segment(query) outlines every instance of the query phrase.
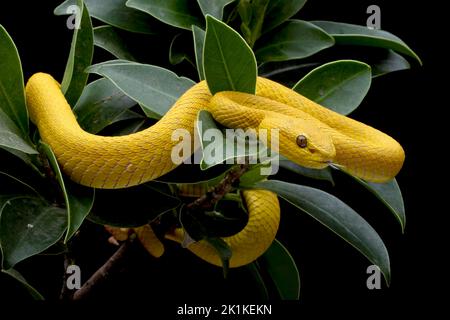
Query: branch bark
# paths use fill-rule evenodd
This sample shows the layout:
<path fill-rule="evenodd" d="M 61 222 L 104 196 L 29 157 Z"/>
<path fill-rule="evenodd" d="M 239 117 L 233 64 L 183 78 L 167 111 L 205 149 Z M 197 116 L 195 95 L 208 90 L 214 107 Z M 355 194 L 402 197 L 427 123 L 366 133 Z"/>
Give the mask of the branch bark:
<path fill-rule="evenodd" d="M 108 279 L 109 275 L 115 270 L 120 263 L 125 257 L 128 250 L 131 246 L 134 241 L 135 237 L 134 235 L 131 235 L 128 240 L 123 243 L 119 248 L 108 260 L 105 264 L 101 267 L 84 283 L 82 287 L 73 294 L 73 300 L 81 300 L 87 298 L 91 293 L 95 286 L 96 286 Z"/>
<path fill-rule="evenodd" d="M 187 209 L 192 210 L 206 210 L 210 209 L 228 193 L 234 188 L 239 181 L 240 177 L 248 171 L 250 166 L 247 162 L 246 164 L 241 164 L 227 173 L 223 180 L 204 195 L 192 202 L 187 205 Z"/>
<path fill-rule="evenodd" d="M 240 177 L 249 170 L 250 164 L 246 163 L 238 166 L 227 173 L 222 181 L 205 194 L 187 205 L 188 210 L 207 210 L 211 208 L 229 192 L 234 188 L 239 181 Z M 109 275 L 113 272 L 125 257 L 128 250 L 134 241 L 136 236 L 135 234 L 132 234 L 108 260 L 105 264 L 96 271 L 83 285 L 80 289 L 73 294 L 72 300 L 81 300 L 88 297 L 96 286 L 108 279 Z M 64 293 L 65 296 L 68 293 Z"/>

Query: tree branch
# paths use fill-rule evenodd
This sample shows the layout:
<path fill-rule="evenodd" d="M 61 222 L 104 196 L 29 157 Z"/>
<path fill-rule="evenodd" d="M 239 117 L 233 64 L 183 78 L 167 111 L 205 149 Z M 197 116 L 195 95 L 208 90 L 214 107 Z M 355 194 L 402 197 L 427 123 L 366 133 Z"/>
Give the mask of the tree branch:
<path fill-rule="evenodd" d="M 227 173 L 222 181 L 205 194 L 199 198 L 192 202 L 187 205 L 187 209 L 192 210 L 207 210 L 212 208 L 219 201 L 229 192 L 234 188 L 239 181 L 240 177 L 248 171 L 251 166 L 246 162 L 245 164 L 241 164 Z"/>
<path fill-rule="evenodd" d="M 107 262 L 94 273 L 83 285 L 79 290 L 75 292 L 73 296 L 73 300 L 80 300 L 84 299 L 90 295 L 93 288 L 99 284 L 105 281 L 118 265 L 124 258 L 128 250 L 131 246 L 135 238 L 135 235 L 130 235 L 129 239 L 123 243 L 117 251 L 109 258 Z"/>
<path fill-rule="evenodd" d="M 211 208 L 229 192 L 234 188 L 243 174 L 247 172 L 250 166 L 247 162 L 234 168 L 227 173 L 222 181 L 201 197 L 190 203 L 186 206 L 190 210 L 207 210 Z M 72 299 L 75 300 L 80 300 L 84 299 L 90 295 L 95 286 L 105 281 L 123 259 L 134 240 L 136 235 L 132 234 L 108 260 L 105 264 L 96 271 L 83 285 L 80 289 L 73 294 Z M 63 291 L 61 294 L 62 298 L 64 296 Z"/>
<path fill-rule="evenodd" d="M 73 292 L 67 288 L 67 282 L 69 275 L 67 272 L 68 267 L 73 264 L 74 264 L 74 259 L 71 257 L 69 252 L 64 253 L 64 268 L 63 281 L 59 299 L 62 300 L 71 300 L 73 296 Z"/>

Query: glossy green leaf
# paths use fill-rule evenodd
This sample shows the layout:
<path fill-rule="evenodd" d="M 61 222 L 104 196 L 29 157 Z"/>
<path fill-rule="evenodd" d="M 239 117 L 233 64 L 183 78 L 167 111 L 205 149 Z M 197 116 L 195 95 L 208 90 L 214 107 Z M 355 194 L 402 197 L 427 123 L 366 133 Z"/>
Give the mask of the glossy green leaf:
<path fill-rule="evenodd" d="M 374 63 L 371 64 L 372 68 L 372 74 L 373 78 L 384 75 L 388 73 L 409 69 L 411 67 L 408 61 L 400 55 L 390 49 L 386 51 L 386 55 Z"/>
<path fill-rule="evenodd" d="M 329 34 L 333 36 L 337 44 L 367 46 L 384 48 L 393 50 L 411 57 L 421 64 L 423 64 L 418 56 L 409 46 L 396 36 L 388 32 L 382 30 L 370 29 L 364 26 L 328 21 L 313 21 L 312 23 L 326 31 Z"/>
<path fill-rule="evenodd" d="M 183 32 L 174 36 L 171 42 L 169 50 L 169 61 L 172 65 L 176 65 L 186 60 L 193 66 L 195 67 L 195 63 L 193 62 L 192 45 L 192 38 L 189 33 Z"/>
<path fill-rule="evenodd" d="M 92 211 L 88 217 L 89 220 L 99 224 L 121 227 L 136 227 L 144 225 L 153 220 L 160 215 L 176 208 L 180 205 L 180 200 L 172 195 L 162 191 L 157 182 L 151 182 L 146 184 L 129 188 L 113 190 L 100 189 L 96 190 L 96 200 Z"/>
<path fill-rule="evenodd" d="M 0 233 L 1 237 L 0 242 L 3 257 L 2 264 L 2 269 L 9 269 L 19 262 L 45 250 L 55 243 L 62 237 L 67 225 L 67 218 L 65 210 L 50 205 L 39 198 L 27 196 L 22 196 L 8 200 L 0 209 Z"/>
<path fill-rule="evenodd" d="M 263 28 L 264 32 L 267 32 L 282 24 L 284 22 L 295 15 L 303 7 L 307 0 L 288 0 L 290 1 L 282 0 L 270 0 L 267 7 L 265 15 Z"/>
<path fill-rule="evenodd" d="M 42 142 L 41 143 L 41 147 L 45 153 L 54 172 L 59 183 L 64 196 L 67 214 L 67 230 L 64 242 L 65 244 L 72 237 L 79 228 L 84 220 L 91 210 L 94 202 L 95 194 L 95 189 L 84 187 L 76 184 L 65 182 L 57 160 L 50 146 Z"/>
<path fill-rule="evenodd" d="M 334 181 L 332 176 L 331 169 L 328 167 L 324 169 L 317 169 L 307 168 L 299 165 L 291 161 L 284 157 L 285 156 L 280 155 L 279 162 L 280 167 L 288 170 L 295 173 L 312 179 L 328 181 L 334 186 Z"/>
<path fill-rule="evenodd" d="M 61 89 L 65 96 L 69 104 L 73 107 L 79 98 L 86 84 L 89 75 L 84 70 L 92 63 L 94 47 L 93 46 L 93 36 L 92 23 L 87 9 L 82 0 L 78 0 L 77 5 L 82 9 L 79 29 L 75 28 L 72 40 L 69 56 L 61 85 Z"/>
<path fill-rule="evenodd" d="M 118 88 L 108 79 L 99 79 L 86 86 L 74 109 L 78 122 L 83 129 L 91 133 L 95 134 L 117 121 L 119 116 L 137 103 L 131 99 Z"/>
<path fill-rule="evenodd" d="M 226 131 L 217 124 L 210 113 L 205 110 L 201 110 L 198 114 L 197 129 L 200 139 L 203 155 L 201 160 L 200 167 L 205 170 L 219 164 L 225 163 L 229 164 L 244 163 L 245 158 L 250 158 L 250 163 L 256 164 L 258 159 L 266 160 L 268 152 L 266 146 L 258 142 L 256 135 L 249 131 L 239 130 L 230 130 Z"/>
<path fill-rule="evenodd" d="M 91 16 L 103 22 L 118 28 L 132 32 L 148 34 L 154 34 L 158 31 L 159 23 L 154 19 L 148 15 L 137 10 L 130 8 L 125 5 L 128 0 L 84 0 Z M 67 0 L 54 10 L 55 15 L 65 15 L 69 6 L 75 4 L 77 0 Z"/>
<path fill-rule="evenodd" d="M 40 195 L 36 189 L 26 182 L 8 173 L 0 171 L 0 195 L 5 196 L 13 194 L 29 194 L 35 196 L 40 197 Z"/>
<path fill-rule="evenodd" d="M 269 274 L 274 283 L 279 295 L 282 300 L 298 300 L 300 295 L 300 277 L 298 269 L 293 258 L 289 252 L 276 238 L 269 248 L 258 260 L 260 267 L 266 270 Z"/>
<path fill-rule="evenodd" d="M 359 215 L 351 208 L 336 197 L 321 190 L 309 187 L 289 183 L 281 181 L 272 180 L 261 182 L 255 185 L 255 188 L 267 189 L 276 193 L 282 198 L 311 216 L 345 240 L 359 251 L 365 256 L 374 264 L 378 266 L 383 274 L 388 284 L 390 283 L 390 265 L 388 252 L 382 240 L 373 228 Z"/>
<path fill-rule="evenodd" d="M 348 115 L 358 107 L 368 92 L 371 84 L 371 67 L 363 62 L 352 60 L 340 60 L 324 64 L 310 72 L 304 77 L 294 86 L 293 90 L 316 102 L 317 103 L 330 109 L 344 115 Z"/>
<path fill-rule="evenodd" d="M 150 1 L 144 0 L 128 0 L 126 3 L 127 7 L 133 8 L 147 13 L 159 20 L 165 23 L 175 27 L 191 30 L 192 25 L 202 26 L 201 12 L 196 2 L 191 0 L 154 0 Z"/>
<path fill-rule="evenodd" d="M 0 148 L 5 148 L 8 152 L 11 149 L 29 154 L 36 154 L 38 153 L 32 145 L 27 140 L 23 138 L 23 134 L 13 121 L 0 109 Z"/>
<path fill-rule="evenodd" d="M 242 187 L 246 187 L 251 186 L 258 182 L 265 180 L 269 176 L 268 169 L 270 164 L 264 163 L 265 164 L 260 164 L 252 165 L 250 169 L 241 176 L 239 180 L 239 185 Z M 266 168 L 265 170 L 263 169 Z"/>
<path fill-rule="evenodd" d="M 222 91 L 239 91 L 254 94 L 256 89 L 257 69 L 256 61 L 252 50 L 241 36 L 229 26 L 211 16 L 207 16 L 207 25 L 203 57 L 204 73 L 210 90 L 212 94 Z"/>
<path fill-rule="evenodd" d="M 166 69 L 157 66 L 134 63 L 126 63 L 119 61 L 116 63 L 112 62 L 94 65 L 89 68 L 87 72 L 96 73 L 107 78 L 111 81 L 122 91 L 132 99 L 139 103 L 143 107 L 144 111 L 149 110 L 153 116 L 155 113 L 162 117 L 185 91 L 194 85 L 193 81 L 183 77 L 179 77 L 174 73 Z"/>
<path fill-rule="evenodd" d="M 22 275 L 16 270 L 12 268 L 11 269 L 5 270 L 0 270 L 5 274 L 6 274 L 11 277 L 17 281 L 27 290 L 34 300 L 38 300 L 40 301 L 45 300 L 43 296 L 36 289 L 30 285 Z"/>
<path fill-rule="evenodd" d="M 94 45 L 104 49 L 119 59 L 122 59 L 132 61 L 137 61 L 129 51 L 125 42 L 123 38 L 113 27 L 105 25 L 94 28 Z"/>
<path fill-rule="evenodd" d="M 322 50 L 330 47 L 334 45 L 334 41 L 332 37 L 319 28 L 309 22 L 298 20 L 291 20 L 284 23 L 272 31 L 266 34 L 258 40 L 255 49 L 255 53 L 258 63 L 272 61 L 281 61 L 304 58 L 308 57 Z"/>
<path fill-rule="evenodd" d="M 206 34 L 204 30 L 196 26 L 192 26 L 192 29 L 194 41 L 194 45 L 197 69 L 199 76 L 200 81 L 205 79 L 203 65 L 203 51 L 205 39 Z"/>
<path fill-rule="evenodd" d="M 206 241 L 214 248 L 219 256 L 222 263 L 223 272 L 224 278 L 227 278 L 228 273 L 229 269 L 229 264 L 230 260 L 232 257 L 232 250 L 231 248 L 223 239 L 219 238 L 210 238 L 208 237 L 204 240 Z"/>
<path fill-rule="evenodd" d="M 403 233 L 404 232 L 406 221 L 405 209 L 402 194 L 398 184 L 396 180 L 394 179 L 386 183 L 374 183 L 365 181 L 356 177 L 352 177 L 355 179 L 366 188 L 376 196 L 391 212 L 399 222 Z"/>
<path fill-rule="evenodd" d="M 250 274 L 253 278 L 255 283 L 259 290 L 261 297 L 261 298 L 264 302 L 269 300 L 269 292 L 263 277 L 262 277 L 259 266 L 256 261 L 252 263 L 251 263 L 246 266 Z"/>
<path fill-rule="evenodd" d="M 235 1 L 236 0 L 213 0 L 215 1 L 207 0 L 197 0 L 202 12 L 205 16 L 209 14 L 217 19 L 222 20 L 223 16 L 224 7 L 229 4 Z"/>
<path fill-rule="evenodd" d="M 288 87 L 293 87 L 297 80 L 293 80 L 297 78 L 299 74 L 303 74 L 307 71 L 304 70 L 310 70 L 322 64 L 318 62 L 306 62 L 302 59 L 298 59 L 294 60 L 280 61 L 263 63 L 258 67 L 259 72 L 259 76 L 267 78 L 283 84 Z"/>
<path fill-rule="evenodd" d="M 168 183 L 172 184 L 185 183 L 203 183 L 207 182 L 211 180 L 220 179 L 217 181 L 220 181 L 224 174 L 233 166 L 229 165 L 218 165 L 211 168 L 207 170 L 201 170 L 199 165 L 194 166 L 190 164 L 181 164 L 176 168 L 163 176 L 154 180 L 163 183 Z"/>
<path fill-rule="evenodd" d="M 13 121 L 19 130 L 18 132 L 20 137 L 24 138 L 28 135 L 29 129 L 28 114 L 25 101 L 24 86 L 24 81 L 20 58 L 16 47 L 12 39 L 3 26 L 0 24 L 0 111 L 2 111 Z M 4 116 L 0 113 L 0 118 Z M 0 132 L 0 142 L 2 139 Z"/>
<path fill-rule="evenodd" d="M 261 35 L 265 16 L 267 7 L 270 1 L 271 0 L 261 0 L 257 1 L 247 0 L 241 0 L 237 6 L 237 10 L 241 20 L 240 30 L 244 38 L 251 47 L 253 47 L 255 43 Z"/>
<path fill-rule="evenodd" d="M 131 110 L 125 110 L 115 118 L 114 117 L 113 123 L 130 120 L 144 120 L 145 118 L 145 116 Z"/>

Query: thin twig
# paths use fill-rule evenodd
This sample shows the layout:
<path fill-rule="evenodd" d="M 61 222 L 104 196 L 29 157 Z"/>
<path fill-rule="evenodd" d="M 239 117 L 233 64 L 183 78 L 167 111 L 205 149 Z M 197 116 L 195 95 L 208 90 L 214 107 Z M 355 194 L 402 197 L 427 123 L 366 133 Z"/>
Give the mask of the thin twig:
<path fill-rule="evenodd" d="M 187 205 L 187 208 L 191 210 L 206 210 L 211 208 L 229 192 L 234 188 L 242 175 L 247 172 L 250 166 L 246 163 L 238 166 L 227 173 L 222 181 L 205 194 L 191 203 Z M 127 252 L 135 238 L 135 235 L 131 235 L 129 239 L 121 245 L 119 249 L 109 258 L 107 262 L 94 273 L 83 285 L 80 289 L 73 294 L 73 300 L 80 300 L 84 299 L 90 295 L 93 289 L 98 285 L 106 280 L 111 273 L 124 258 Z"/>
<path fill-rule="evenodd" d="M 207 210 L 211 208 L 229 192 L 235 187 L 241 176 L 247 172 L 250 166 L 247 162 L 238 166 L 227 173 L 222 181 L 205 194 L 199 198 L 192 202 L 187 205 L 187 209 L 192 210 Z"/>
<path fill-rule="evenodd" d="M 59 299 L 62 300 L 71 300 L 73 296 L 73 291 L 68 289 L 67 282 L 69 275 L 67 272 L 68 267 L 73 264 L 74 264 L 73 258 L 71 258 L 69 252 L 64 253 L 64 268 L 63 281 Z"/>
<path fill-rule="evenodd" d="M 84 299 L 89 296 L 93 288 L 105 281 L 114 270 L 117 266 L 125 257 L 128 250 L 133 242 L 135 238 L 132 234 L 128 240 L 124 242 L 114 254 L 109 258 L 107 262 L 94 273 L 83 285 L 79 290 L 75 292 L 73 296 L 73 300 L 80 300 Z"/>

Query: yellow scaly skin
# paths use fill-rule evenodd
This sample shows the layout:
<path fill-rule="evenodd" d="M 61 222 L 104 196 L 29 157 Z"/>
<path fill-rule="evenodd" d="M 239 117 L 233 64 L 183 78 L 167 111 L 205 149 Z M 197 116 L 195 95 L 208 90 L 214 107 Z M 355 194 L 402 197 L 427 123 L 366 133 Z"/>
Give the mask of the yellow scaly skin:
<path fill-rule="evenodd" d="M 116 137 L 104 137 L 87 133 L 81 129 L 57 82 L 49 74 L 37 73 L 30 78 L 26 87 L 27 104 L 31 119 L 38 127 L 42 140 L 51 146 L 63 171 L 75 182 L 95 188 L 124 188 L 140 184 L 157 178 L 171 171 L 176 167 L 171 158 L 171 151 L 180 141 L 172 141 L 173 130 L 186 129 L 193 137 L 197 115 L 200 110 L 208 110 L 219 123 L 231 128 L 279 130 L 279 152 L 300 165 L 312 168 L 323 168 L 332 163 L 365 180 L 376 182 L 384 182 L 393 178 L 399 171 L 404 161 L 404 151 L 394 139 L 375 129 L 325 108 L 281 85 L 264 78 L 258 78 L 256 95 L 231 92 L 218 93 L 213 97 L 204 81 L 192 87 L 176 102 L 163 118 L 150 128 L 131 135 Z M 254 209 L 257 214 L 242 231 L 233 237 L 234 266 L 250 263 L 264 252 L 273 240 L 279 223 L 279 209 L 275 194 L 262 190 L 245 192 L 250 217 Z M 194 252 L 209 262 L 217 264 L 217 257 L 211 258 L 211 248 L 202 244 L 195 244 Z M 299 134 L 307 138 L 307 147 L 301 149 L 295 141 Z M 256 241 L 262 245 L 246 246 Z M 277 204 L 274 208 L 266 198 Z"/>
<path fill-rule="evenodd" d="M 278 229 L 280 218 L 280 209 L 277 195 L 267 190 L 249 190 L 242 192 L 249 215 L 247 225 L 238 233 L 232 236 L 222 238 L 228 245 L 231 248 L 232 256 L 229 262 L 230 267 L 237 267 L 245 265 L 255 260 L 268 249 L 274 239 Z M 216 249 L 207 242 L 202 240 L 189 245 L 188 249 L 202 259 L 217 266 L 222 266 L 222 263 L 217 253 Z M 170 233 L 166 234 L 166 238 L 181 243 L 184 238 L 184 233 L 183 229 L 179 228 Z"/>

